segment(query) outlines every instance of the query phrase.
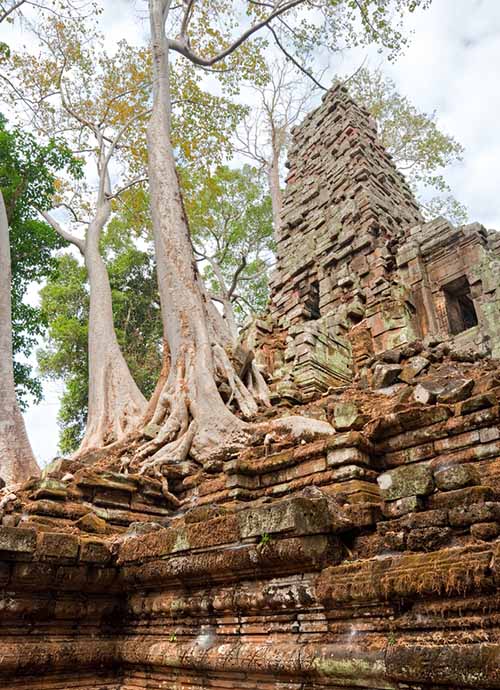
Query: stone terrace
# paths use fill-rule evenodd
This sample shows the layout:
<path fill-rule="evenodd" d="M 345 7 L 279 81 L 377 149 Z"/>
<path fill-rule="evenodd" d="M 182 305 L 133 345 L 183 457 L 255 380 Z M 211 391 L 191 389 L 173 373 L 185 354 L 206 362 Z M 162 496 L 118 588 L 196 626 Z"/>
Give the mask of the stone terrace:
<path fill-rule="evenodd" d="M 163 480 L 123 471 L 122 459 L 105 452 L 84 462 L 56 459 L 39 479 L 0 491 L 0 687 L 12 690 L 354 690 L 443 690 L 500 688 L 500 361 L 491 357 L 500 345 L 493 328 L 498 281 L 493 274 L 499 252 L 498 236 L 477 225 L 455 229 L 442 220 L 424 223 L 409 191 L 380 145 L 368 116 L 337 87 L 296 133 L 279 254 L 271 312 L 254 333 L 273 388 L 273 407 L 259 418 L 275 422 L 272 431 L 256 431 L 244 451 L 222 449 L 202 466 L 192 461 L 168 466 Z M 309 427 L 296 423 L 294 434 L 279 428 L 280 417 L 308 417 Z M 465 251 L 473 252 L 480 268 L 461 270 Z M 301 238 L 316 249 L 299 253 Z M 330 182 L 322 185 L 323 167 Z"/>

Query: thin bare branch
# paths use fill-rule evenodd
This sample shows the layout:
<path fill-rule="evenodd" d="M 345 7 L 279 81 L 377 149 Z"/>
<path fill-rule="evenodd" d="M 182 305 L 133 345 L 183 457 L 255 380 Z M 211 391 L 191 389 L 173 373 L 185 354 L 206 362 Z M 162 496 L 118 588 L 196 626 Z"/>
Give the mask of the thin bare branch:
<path fill-rule="evenodd" d="M 328 89 L 324 86 L 313 76 L 311 72 L 301 65 L 292 54 L 287 51 L 281 42 L 276 32 L 270 24 L 266 27 L 269 29 L 273 36 L 277 45 L 286 57 L 302 72 L 307 76 L 322 90 L 327 91 Z"/>
<path fill-rule="evenodd" d="M 11 7 L 6 9 L 2 9 L 0 12 L 0 23 L 1 23 L 8 18 L 7 17 L 27 1 L 25 0 L 18 0 L 20 1 L 14 3 Z"/>

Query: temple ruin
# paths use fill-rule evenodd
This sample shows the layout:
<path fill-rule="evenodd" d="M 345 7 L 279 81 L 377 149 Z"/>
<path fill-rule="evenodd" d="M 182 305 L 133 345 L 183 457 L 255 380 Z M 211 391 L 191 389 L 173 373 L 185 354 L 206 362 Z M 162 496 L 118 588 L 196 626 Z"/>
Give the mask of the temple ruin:
<path fill-rule="evenodd" d="M 269 311 L 247 333 L 272 390 L 273 408 L 262 412 L 262 420 L 294 415 L 317 420 L 304 431 L 290 432 L 256 433 L 245 450 L 222 449 L 202 466 L 190 461 L 167 466 L 168 482 L 131 472 L 126 474 L 120 458 L 104 453 L 87 461 L 55 460 L 39 479 L 0 492 L 0 687 L 19 690 L 329 690 L 443 690 L 500 688 L 500 346 L 500 235 L 476 223 L 456 228 L 441 218 L 426 223 L 407 184 L 377 139 L 375 122 L 337 85 L 294 132 Z"/>

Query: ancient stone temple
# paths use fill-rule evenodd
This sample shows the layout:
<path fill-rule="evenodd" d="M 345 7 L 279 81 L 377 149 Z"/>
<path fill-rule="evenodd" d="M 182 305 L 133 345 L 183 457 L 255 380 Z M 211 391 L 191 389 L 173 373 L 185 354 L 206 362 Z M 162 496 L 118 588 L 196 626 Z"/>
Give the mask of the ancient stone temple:
<path fill-rule="evenodd" d="M 498 235 L 476 224 L 455 228 L 442 219 L 425 223 L 408 187 L 377 140 L 375 128 L 368 115 L 336 87 L 295 132 L 270 310 L 252 332 L 259 362 L 273 390 L 273 407 L 261 412 L 260 421 L 245 449 L 222 448 L 203 464 L 191 462 L 166 464 L 163 479 L 124 470 L 123 459 L 109 452 L 85 461 L 55 460 L 38 480 L 0 490 L 0 687 L 18 690 L 354 690 L 439 690 L 500 688 L 500 369 Z M 294 416 L 293 427 L 279 420 Z"/>
<path fill-rule="evenodd" d="M 477 223 L 455 228 L 442 218 L 425 223 L 410 189 L 377 138 L 376 125 L 367 112 L 356 105 L 341 86 L 327 93 L 322 105 L 295 130 L 284 203 L 283 221 L 278 243 L 277 269 L 272 282 L 272 297 L 269 318 L 258 323 L 258 338 L 262 345 L 261 363 L 273 372 L 278 393 L 308 399 L 336 385 L 350 381 L 366 359 L 381 352 L 429 335 L 452 338 L 463 346 L 472 345 L 493 356 L 500 356 L 499 233 L 488 231 Z M 281 334 L 282 348 L 266 347 L 266 341 L 272 342 Z M 264 355 L 271 351 L 272 361 Z"/>

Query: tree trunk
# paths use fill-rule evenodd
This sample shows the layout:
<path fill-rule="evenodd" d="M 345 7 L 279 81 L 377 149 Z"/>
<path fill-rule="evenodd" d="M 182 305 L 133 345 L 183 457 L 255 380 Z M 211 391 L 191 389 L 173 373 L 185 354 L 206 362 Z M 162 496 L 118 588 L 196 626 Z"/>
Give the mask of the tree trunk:
<path fill-rule="evenodd" d="M 89 332 L 88 337 L 89 387 L 88 416 L 86 432 L 76 456 L 94 448 L 100 448 L 123 438 L 139 425 L 146 410 L 147 402 L 132 377 L 117 340 L 113 322 L 112 297 L 107 269 L 101 256 L 99 246 L 100 233 L 109 216 L 109 202 L 104 202 L 98 210 L 94 219 L 87 231 L 84 255 L 90 286 Z"/>
<path fill-rule="evenodd" d="M 16 398 L 14 379 L 13 360 L 11 302 L 11 265 L 8 221 L 3 198 L 0 191 L 0 477 L 8 484 L 24 481 L 31 476 L 39 474 L 40 470 L 35 459 L 30 445 L 25 426 Z"/>
<path fill-rule="evenodd" d="M 193 458 L 201 461 L 229 434 L 240 436 L 244 430 L 244 423 L 228 409 L 219 392 L 217 380 L 228 384 L 244 417 L 250 417 L 258 411 L 255 399 L 237 375 L 224 347 L 230 339 L 227 333 L 219 333 L 221 320 L 216 323 L 211 302 L 202 286 L 194 257 L 181 195 L 170 136 L 171 104 L 169 82 L 168 51 L 165 35 L 165 20 L 170 4 L 169 0 L 149 0 L 153 66 L 153 108 L 147 132 L 149 175 L 152 217 L 162 316 L 171 359 L 169 376 L 160 397 L 152 422 L 162 426 L 158 436 L 143 448 L 138 457 L 143 458 L 155 452 L 151 460 L 143 463 L 143 469 L 184 459 L 190 451 Z"/>

